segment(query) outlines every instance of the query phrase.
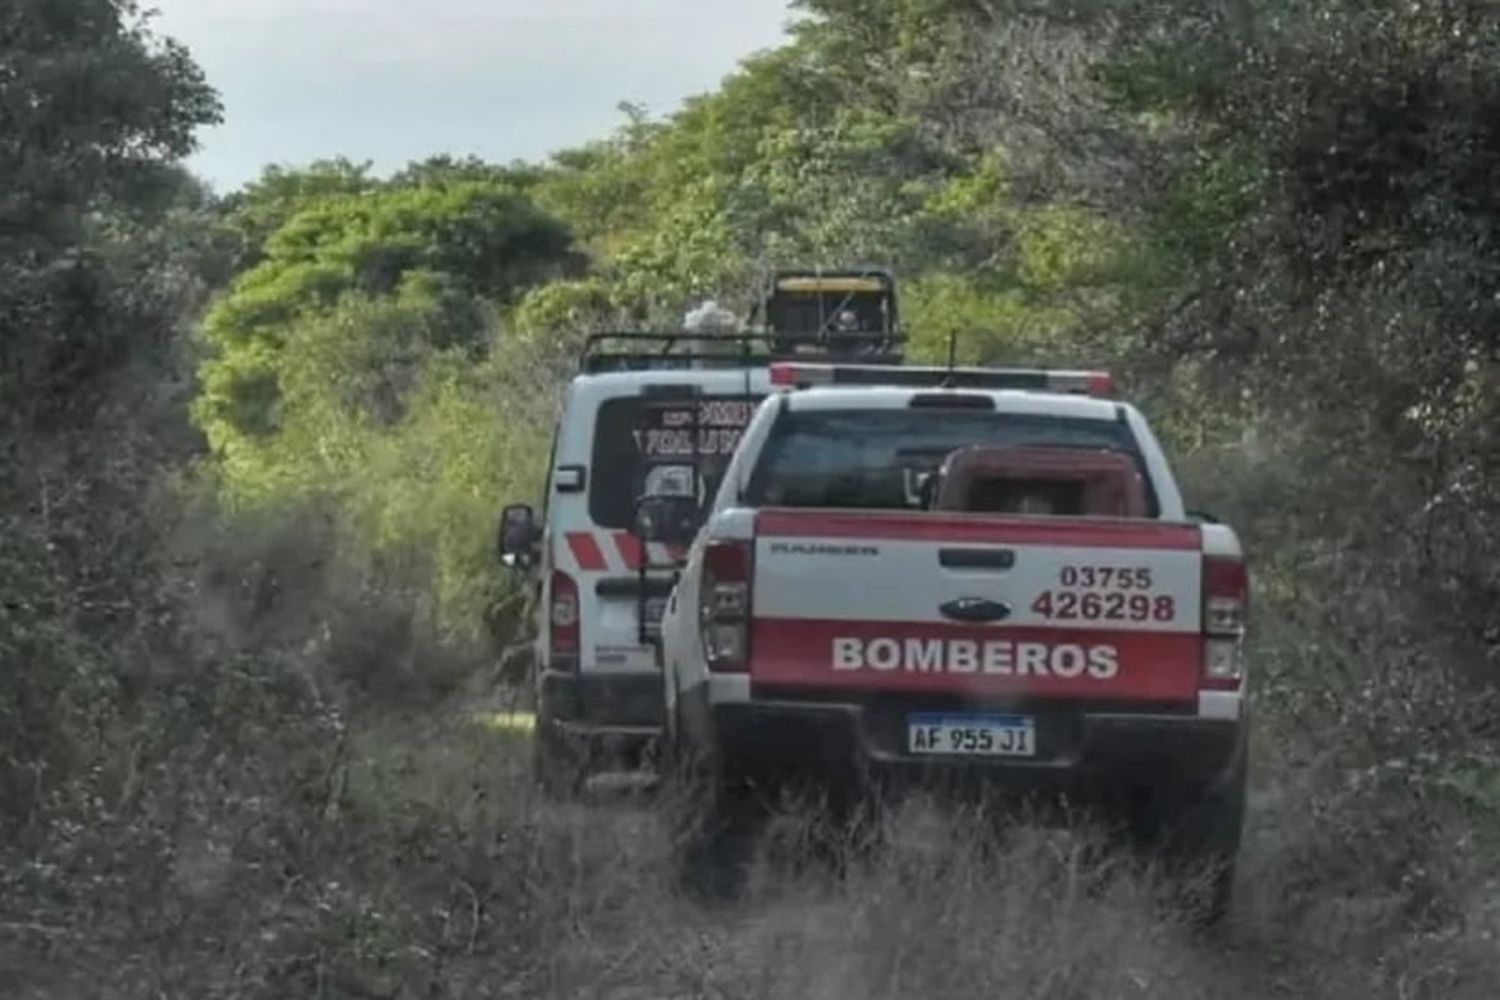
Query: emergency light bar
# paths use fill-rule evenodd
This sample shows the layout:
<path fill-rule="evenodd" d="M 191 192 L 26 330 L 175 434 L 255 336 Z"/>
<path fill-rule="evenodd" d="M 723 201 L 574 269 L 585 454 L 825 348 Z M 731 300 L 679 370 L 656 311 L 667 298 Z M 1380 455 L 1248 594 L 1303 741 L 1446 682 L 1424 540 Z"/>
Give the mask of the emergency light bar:
<path fill-rule="evenodd" d="M 1077 394 L 1104 397 L 1113 395 L 1114 386 L 1111 374 L 1104 371 L 1007 368 L 958 368 L 936 367 L 807 364 L 791 362 L 780 362 L 769 365 L 770 384 L 774 387 L 798 389 L 817 386 L 850 385 L 932 388 L 1006 389 Z"/>

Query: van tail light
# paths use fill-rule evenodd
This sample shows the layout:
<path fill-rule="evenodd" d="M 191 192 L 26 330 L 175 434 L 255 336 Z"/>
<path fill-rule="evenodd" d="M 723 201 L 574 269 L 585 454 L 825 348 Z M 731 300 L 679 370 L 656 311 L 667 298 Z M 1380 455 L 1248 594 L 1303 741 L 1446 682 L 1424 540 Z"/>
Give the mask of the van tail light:
<path fill-rule="evenodd" d="M 705 547 L 700 594 L 700 630 L 708 668 L 714 672 L 743 672 L 748 670 L 749 658 L 750 591 L 752 572 L 752 554 L 750 543 L 742 541 L 713 541 Z"/>
<path fill-rule="evenodd" d="M 548 616 L 551 660 L 553 670 L 575 662 L 580 650 L 580 621 L 578 588 L 572 577 L 561 571 L 554 571 L 551 576 Z"/>
<path fill-rule="evenodd" d="M 1204 645 L 1203 681 L 1206 688 L 1234 690 L 1242 684 L 1244 673 L 1244 638 L 1248 616 L 1249 583 L 1246 565 L 1242 557 L 1205 556 L 1202 565 L 1203 597 L 1202 604 Z"/>

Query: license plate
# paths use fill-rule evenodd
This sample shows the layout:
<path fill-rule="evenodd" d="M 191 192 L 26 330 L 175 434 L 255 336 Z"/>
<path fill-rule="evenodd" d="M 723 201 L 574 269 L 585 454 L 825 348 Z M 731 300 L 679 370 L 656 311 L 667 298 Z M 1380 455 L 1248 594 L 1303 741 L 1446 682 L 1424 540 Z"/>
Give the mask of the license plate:
<path fill-rule="evenodd" d="M 921 714 L 908 716 L 908 750 L 911 754 L 1018 757 L 1033 757 L 1036 753 L 1035 725 L 1031 717 L 995 715 L 958 715 Z"/>

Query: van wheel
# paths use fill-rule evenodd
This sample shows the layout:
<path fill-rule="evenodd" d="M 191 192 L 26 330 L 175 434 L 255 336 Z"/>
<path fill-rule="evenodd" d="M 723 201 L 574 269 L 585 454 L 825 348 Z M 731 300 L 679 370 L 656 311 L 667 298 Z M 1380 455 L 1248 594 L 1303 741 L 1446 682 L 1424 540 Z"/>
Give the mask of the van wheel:
<path fill-rule="evenodd" d="M 547 797 L 559 799 L 571 799 L 580 793 L 586 776 L 584 762 L 578 751 L 559 735 L 550 715 L 543 711 L 538 713 L 531 748 L 531 764 L 533 780 Z"/>

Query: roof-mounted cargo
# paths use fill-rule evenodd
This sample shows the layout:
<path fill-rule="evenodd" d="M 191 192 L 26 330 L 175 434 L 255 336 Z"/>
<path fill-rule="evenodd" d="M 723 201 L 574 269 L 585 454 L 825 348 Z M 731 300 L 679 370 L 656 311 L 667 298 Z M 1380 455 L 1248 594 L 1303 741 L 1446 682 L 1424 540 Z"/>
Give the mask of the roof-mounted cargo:
<path fill-rule="evenodd" d="M 770 337 L 780 354 L 801 354 L 807 346 L 822 354 L 845 357 L 898 352 L 905 339 L 900 324 L 894 276 L 887 270 L 873 266 L 832 270 L 814 269 L 782 269 L 773 273 L 749 319 Z"/>
<path fill-rule="evenodd" d="M 667 332 L 603 332 L 589 336 L 578 365 L 585 374 L 607 371 L 759 367 L 782 359 L 853 360 L 872 366 L 901 365 L 905 338 L 899 326 L 894 277 L 882 268 L 835 269 L 786 269 L 777 271 L 770 277 L 743 328 L 716 306 L 708 302 L 688 318 L 693 327 L 695 318 L 706 321 L 702 328 Z"/>

